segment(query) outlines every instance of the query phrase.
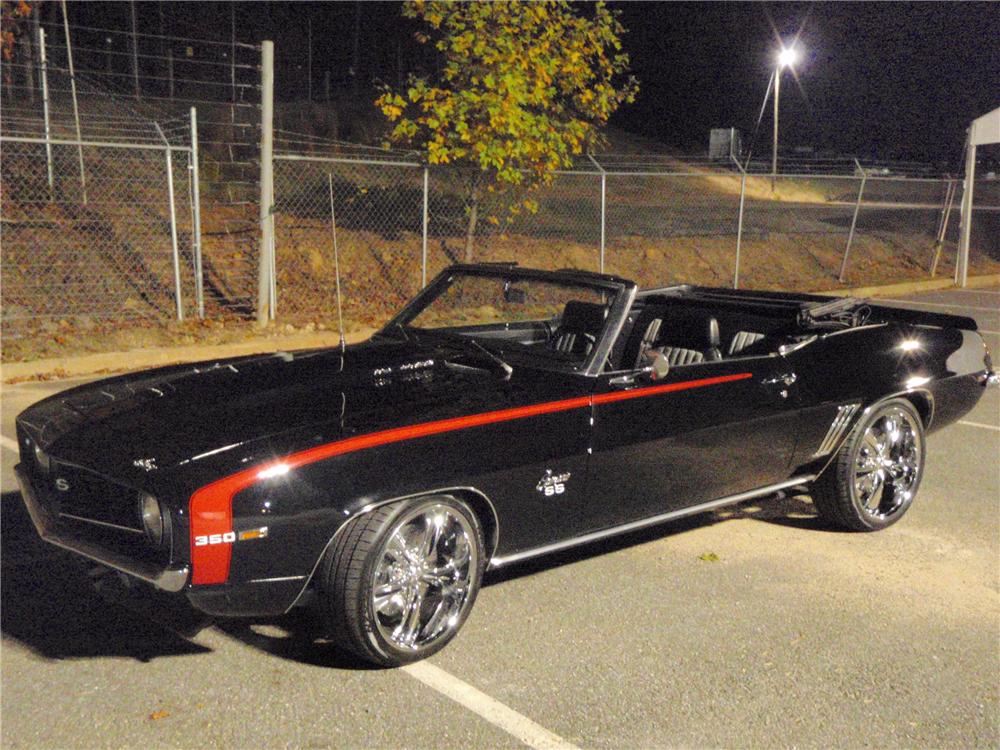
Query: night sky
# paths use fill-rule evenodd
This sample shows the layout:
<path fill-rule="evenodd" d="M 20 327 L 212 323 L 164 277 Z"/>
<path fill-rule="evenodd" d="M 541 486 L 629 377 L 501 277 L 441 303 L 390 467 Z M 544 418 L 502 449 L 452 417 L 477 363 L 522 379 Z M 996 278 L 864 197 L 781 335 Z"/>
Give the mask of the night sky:
<path fill-rule="evenodd" d="M 869 157 L 956 161 L 960 155 L 964 130 L 970 120 L 1000 105 L 1000 3 L 645 3 L 615 3 L 629 32 L 624 40 L 642 89 L 637 102 L 616 114 L 613 123 L 620 128 L 658 139 L 669 146 L 690 151 L 705 151 L 710 127 L 739 127 L 748 140 L 763 99 L 779 35 L 790 40 L 798 32 L 805 59 L 798 65 L 799 85 L 787 71 L 782 80 L 781 113 L 782 143 Z M 357 9 L 354 2 L 332 3 L 236 3 L 237 38 L 243 41 L 276 40 L 278 97 L 287 100 L 305 97 L 305 59 L 307 18 L 313 23 L 314 92 L 321 90 L 324 70 L 330 68 L 336 96 L 349 96 Z M 401 19 L 399 2 L 366 2 L 361 7 L 359 30 L 359 72 L 362 82 L 397 81 L 401 72 L 432 65 L 427 50 L 412 42 L 414 25 Z M 191 3 L 163 3 L 166 32 L 192 37 L 229 39 L 229 3 Z M 128 29 L 128 3 L 70 3 L 72 23 Z M 139 3 L 139 31 L 157 33 L 160 21 L 156 2 Z M 755 151 L 769 150 L 770 109 L 765 115 Z"/>

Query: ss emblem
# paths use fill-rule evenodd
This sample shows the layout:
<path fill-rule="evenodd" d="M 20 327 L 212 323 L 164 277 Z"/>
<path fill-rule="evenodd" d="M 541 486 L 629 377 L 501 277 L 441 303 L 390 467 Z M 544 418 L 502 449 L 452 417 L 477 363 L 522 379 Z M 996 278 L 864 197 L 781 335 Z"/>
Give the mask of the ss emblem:
<path fill-rule="evenodd" d="M 61 477 L 56 479 L 54 484 L 59 491 L 65 492 L 69 490 L 70 486 L 67 480 Z"/>
<path fill-rule="evenodd" d="M 570 472 L 566 472 L 559 474 L 553 474 L 552 470 L 547 469 L 545 475 L 541 478 L 536 486 L 537 491 L 548 497 L 559 495 L 565 493 L 567 484 L 571 476 Z"/>

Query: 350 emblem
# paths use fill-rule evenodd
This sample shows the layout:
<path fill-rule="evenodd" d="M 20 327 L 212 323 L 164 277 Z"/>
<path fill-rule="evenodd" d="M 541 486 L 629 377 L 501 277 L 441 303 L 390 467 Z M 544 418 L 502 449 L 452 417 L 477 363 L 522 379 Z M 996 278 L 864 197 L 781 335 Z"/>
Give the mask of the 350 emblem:
<path fill-rule="evenodd" d="M 218 544 L 227 544 L 236 542 L 236 533 L 231 531 L 220 534 L 204 535 L 195 536 L 195 546 L 204 546 Z"/>

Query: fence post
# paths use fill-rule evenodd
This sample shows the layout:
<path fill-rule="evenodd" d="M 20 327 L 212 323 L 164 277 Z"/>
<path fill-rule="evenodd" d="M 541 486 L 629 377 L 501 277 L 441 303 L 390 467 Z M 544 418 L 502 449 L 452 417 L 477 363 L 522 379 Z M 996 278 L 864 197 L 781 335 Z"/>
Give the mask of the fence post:
<path fill-rule="evenodd" d="M 174 188 L 173 173 L 172 150 L 159 124 L 154 121 L 154 125 L 164 144 L 166 159 L 167 181 L 169 204 L 170 224 L 173 260 L 173 267 L 175 286 L 176 311 L 178 320 L 183 322 L 184 316 L 183 312 L 179 254 L 178 243 Z"/>
<path fill-rule="evenodd" d="M 47 161 L 47 174 L 50 196 L 50 200 L 54 202 L 54 178 L 49 109 L 49 99 L 47 79 L 47 64 L 45 40 L 45 30 L 39 26 L 38 31 L 39 53 L 41 80 L 46 153 Z"/>
<path fill-rule="evenodd" d="M 425 164 L 423 172 L 423 193 L 422 216 L 422 251 L 421 274 L 421 288 L 425 287 L 427 283 L 428 230 L 428 204 L 429 170 Z"/>
<path fill-rule="evenodd" d="M 191 162 L 191 192 L 194 250 L 195 290 L 198 315 L 202 320 L 205 316 L 204 303 L 201 226 L 200 221 L 199 155 L 197 116 L 196 107 L 190 107 L 191 148 L 190 154 Z"/>
<path fill-rule="evenodd" d="M 174 78 L 174 66 L 172 46 L 168 44 L 167 49 L 167 61 L 168 83 L 168 93 L 169 99 L 173 100 L 175 95 Z"/>
<path fill-rule="evenodd" d="M 273 249 L 273 118 L 274 46 L 273 41 L 265 40 L 262 44 L 261 109 L 260 188 L 260 209 L 261 239 L 259 253 L 258 295 L 256 315 L 258 324 L 263 327 L 274 314 L 272 302 L 272 273 L 273 263 L 270 257 Z"/>
<path fill-rule="evenodd" d="M 741 186 L 739 207 L 734 272 L 733 288 L 738 289 L 741 254 L 742 231 L 743 227 L 745 200 L 745 191 L 747 178 L 747 174 L 745 170 L 733 154 L 729 154 L 732 160 L 741 173 Z"/>
<path fill-rule="evenodd" d="M 855 159 L 855 162 L 862 172 L 862 176 L 858 194 L 855 205 L 846 245 L 838 279 L 842 284 L 845 280 L 846 270 L 850 251 L 856 227 L 857 221 L 867 179 L 867 171 L 863 169 Z"/>
<path fill-rule="evenodd" d="M 744 171 L 741 177 L 741 185 L 738 220 L 736 249 L 733 286 L 734 290 L 738 288 L 740 267 L 742 234 L 744 218 L 745 194 L 747 176 Z"/>
<path fill-rule="evenodd" d="M 967 136 L 965 155 L 965 167 L 963 185 L 963 195 L 961 203 L 959 239 L 957 251 L 955 275 L 955 285 L 962 287 L 967 286 L 969 251 L 971 236 L 974 186 L 977 149 L 973 137 L 971 126 Z"/>
<path fill-rule="evenodd" d="M 138 43 L 137 22 L 135 0 L 131 0 L 130 4 L 132 35 L 132 45 L 133 71 L 135 98 L 138 100 L 141 98 L 138 63 L 138 52 L 137 47 Z"/>
<path fill-rule="evenodd" d="M 956 180 L 950 179 L 947 184 L 945 199 L 940 220 L 934 248 L 934 253 L 931 266 L 930 273 L 932 279 L 936 274 L 953 204 L 954 197 L 956 192 Z"/>
<path fill-rule="evenodd" d="M 61 2 L 67 53 L 68 67 L 76 133 L 78 145 L 78 152 L 82 198 L 83 205 L 87 205 L 87 195 L 81 130 L 72 51 L 71 41 L 65 0 Z"/>
<path fill-rule="evenodd" d="M 605 263 L 606 237 L 606 171 L 592 155 L 588 153 L 588 157 L 601 173 L 601 208 L 600 231 L 600 245 L 599 268 L 600 273 L 604 273 Z"/>

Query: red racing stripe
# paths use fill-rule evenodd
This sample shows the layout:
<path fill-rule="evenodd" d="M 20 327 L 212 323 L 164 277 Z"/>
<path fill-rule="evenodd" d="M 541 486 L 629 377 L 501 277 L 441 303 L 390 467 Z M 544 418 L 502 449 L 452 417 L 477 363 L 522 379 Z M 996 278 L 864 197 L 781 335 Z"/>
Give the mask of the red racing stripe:
<path fill-rule="evenodd" d="M 232 544 L 224 543 L 195 546 L 196 537 L 232 532 L 232 499 L 239 492 L 259 481 L 284 474 L 295 468 L 335 456 L 393 443 L 464 429 L 619 401 L 708 386 L 750 378 L 752 373 L 735 374 L 596 395 L 579 397 L 423 423 L 356 436 L 318 446 L 230 475 L 196 490 L 189 500 L 192 583 L 200 585 L 225 583 L 229 575 Z"/>
<path fill-rule="evenodd" d="M 700 380 L 685 381 L 623 391 L 619 391 L 595 395 L 592 402 L 596 405 L 656 395 L 663 393 L 674 392 L 752 378 L 752 373 L 739 373 L 730 375 L 699 379 Z"/>

